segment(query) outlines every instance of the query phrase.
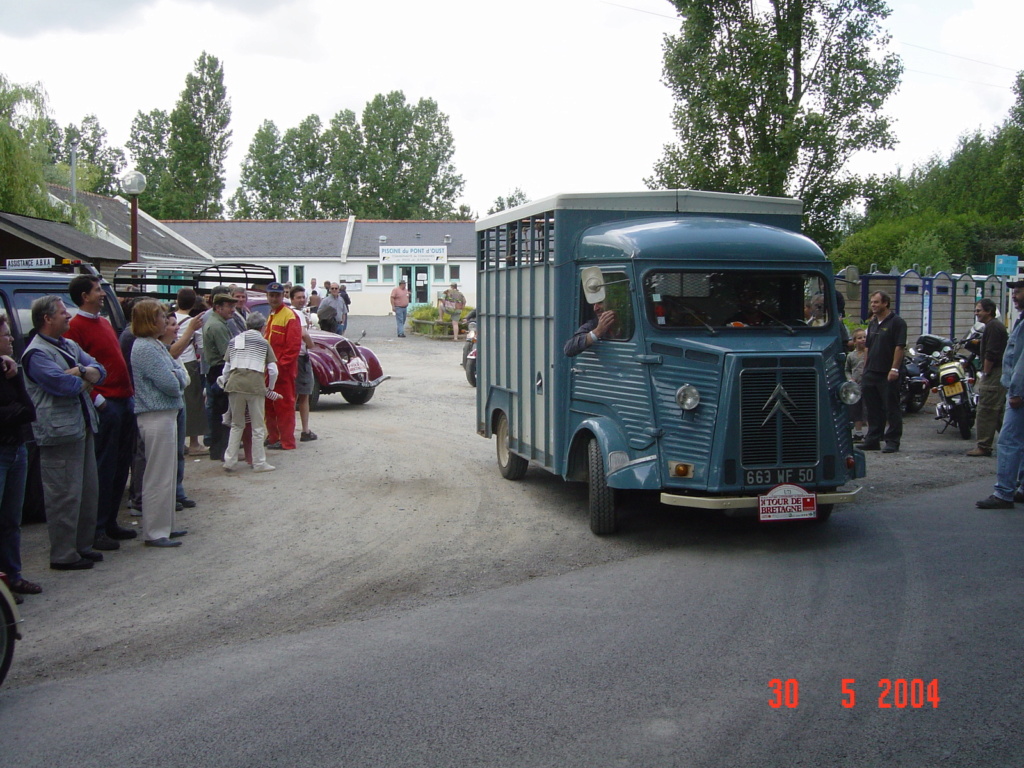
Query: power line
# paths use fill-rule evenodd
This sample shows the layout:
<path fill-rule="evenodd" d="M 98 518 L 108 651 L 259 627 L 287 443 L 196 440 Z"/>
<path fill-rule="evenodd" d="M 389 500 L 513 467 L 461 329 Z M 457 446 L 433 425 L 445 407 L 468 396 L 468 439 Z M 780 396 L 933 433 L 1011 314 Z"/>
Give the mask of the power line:
<path fill-rule="evenodd" d="M 1006 90 L 1012 90 L 1011 87 L 969 80 L 961 78 L 920 70 L 905 68 L 904 72 L 912 72 L 955 81 L 981 86 Z"/>
<path fill-rule="evenodd" d="M 605 4 L 624 9 L 656 16 L 669 19 L 676 21 L 681 19 L 681 17 L 677 15 L 668 15 L 647 10 L 624 5 L 606 0 L 600 0 Z"/>
<path fill-rule="evenodd" d="M 897 41 L 902 45 L 909 47 L 917 48 L 923 50 L 980 64 L 1002 69 L 1013 72 L 1018 72 L 1014 68 L 983 61 L 923 46 L 900 41 Z"/>

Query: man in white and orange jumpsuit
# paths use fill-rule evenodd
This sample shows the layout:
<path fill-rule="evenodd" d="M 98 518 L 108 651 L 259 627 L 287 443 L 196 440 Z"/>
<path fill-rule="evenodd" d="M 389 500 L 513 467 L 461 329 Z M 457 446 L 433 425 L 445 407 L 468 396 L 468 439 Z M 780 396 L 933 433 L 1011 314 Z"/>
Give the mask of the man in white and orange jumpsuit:
<path fill-rule="evenodd" d="M 278 282 L 272 282 L 267 287 L 267 294 L 271 312 L 264 329 L 264 336 L 270 344 L 276 356 L 279 374 L 273 390 L 282 397 L 275 400 L 268 399 L 266 411 L 267 447 L 273 449 L 292 450 L 296 448 L 295 429 L 295 409 L 296 395 L 295 388 L 300 347 L 303 343 L 301 323 L 293 310 L 284 303 L 284 286 Z"/>

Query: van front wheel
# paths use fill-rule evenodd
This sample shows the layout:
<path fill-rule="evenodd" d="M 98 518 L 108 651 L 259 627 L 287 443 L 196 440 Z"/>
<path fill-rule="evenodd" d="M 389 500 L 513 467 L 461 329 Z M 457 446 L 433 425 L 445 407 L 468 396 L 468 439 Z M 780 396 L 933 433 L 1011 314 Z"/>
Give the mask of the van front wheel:
<path fill-rule="evenodd" d="M 520 480 L 525 474 L 528 467 L 528 461 L 512 452 L 509 447 L 510 431 L 507 417 L 504 413 L 500 413 L 495 431 L 497 458 L 500 472 L 505 479 L 512 480 Z"/>
<path fill-rule="evenodd" d="M 588 480 L 590 527 L 593 533 L 597 535 L 607 535 L 615 532 L 617 525 L 615 507 L 615 491 L 607 485 L 603 458 L 599 443 L 596 439 L 591 439 L 588 445 Z"/>

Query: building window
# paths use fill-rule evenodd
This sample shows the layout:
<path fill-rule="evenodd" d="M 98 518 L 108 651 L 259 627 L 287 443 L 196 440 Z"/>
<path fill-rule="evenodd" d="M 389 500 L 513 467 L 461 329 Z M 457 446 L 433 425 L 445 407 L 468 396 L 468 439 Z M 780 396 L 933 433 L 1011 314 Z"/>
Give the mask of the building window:
<path fill-rule="evenodd" d="M 367 265 L 367 282 L 378 282 L 379 278 L 379 265 Z"/>
<path fill-rule="evenodd" d="M 382 274 L 382 281 L 386 283 L 392 282 L 394 278 L 394 265 L 383 265 Z"/>
<path fill-rule="evenodd" d="M 449 267 L 450 273 L 450 280 L 456 282 L 460 280 L 460 265 L 452 265 Z"/>
<path fill-rule="evenodd" d="M 304 266 L 295 266 L 294 271 L 294 283 L 297 285 L 304 285 Z"/>
<path fill-rule="evenodd" d="M 279 273 L 279 281 L 282 283 L 287 283 L 290 278 L 290 269 L 288 265 L 282 265 L 278 267 Z"/>
<path fill-rule="evenodd" d="M 444 265 L 435 265 L 433 278 L 434 282 L 443 282 L 445 277 L 445 269 Z"/>

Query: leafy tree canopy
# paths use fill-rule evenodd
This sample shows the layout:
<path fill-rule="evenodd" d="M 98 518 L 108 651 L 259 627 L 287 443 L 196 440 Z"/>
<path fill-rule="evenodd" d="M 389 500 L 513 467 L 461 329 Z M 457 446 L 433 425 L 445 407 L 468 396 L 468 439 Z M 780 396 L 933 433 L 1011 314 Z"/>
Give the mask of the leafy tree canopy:
<path fill-rule="evenodd" d="M 78 126 L 70 124 L 63 130 L 53 121 L 49 120 L 48 140 L 52 164 L 46 168 L 47 181 L 70 186 L 72 150 L 76 149 L 76 188 L 104 195 L 115 195 L 120 193 L 119 178 L 125 168 L 126 161 L 123 149 L 107 146 L 107 130 L 101 126 L 95 115 L 87 115 Z"/>
<path fill-rule="evenodd" d="M 169 152 L 168 143 L 170 131 L 170 119 L 167 111 L 155 109 L 147 113 L 138 112 L 133 120 L 127 148 L 135 163 L 135 168 L 147 178 L 147 184 L 144 199 L 140 204 L 152 216 L 163 219 L 172 218 L 166 190 L 172 185 L 169 169 Z"/>
<path fill-rule="evenodd" d="M 194 71 L 186 77 L 185 87 L 170 117 L 170 130 L 168 140 L 168 169 L 171 186 L 165 190 L 173 218 L 217 219 L 224 212 L 221 200 L 224 187 L 224 163 L 230 144 L 230 129 L 231 107 L 225 90 L 223 66 L 217 58 L 204 51 L 196 62 Z"/>
<path fill-rule="evenodd" d="M 241 185 L 230 199 L 228 205 L 230 216 L 237 219 L 277 219 L 286 217 L 293 204 L 295 182 L 284 156 L 281 136 L 275 124 L 268 120 L 257 130 L 242 166 Z"/>
<path fill-rule="evenodd" d="M 496 198 L 492 206 L 488 209 L 487 214 L 489 215 L 527 203 L 530 201 L 525 192 L 521 188 L 517 187 L 507 197 L 499 196 Z"/>
<path fill-rule="evenodd" d="M 196 61 L 194 71 L 186 77 L 185 86 L 173 110 L 169 113 L 161 109 L 136 113 L 127 145 L 137 169 L 147 177 L 147 187 L 142 204 L 146 211 L 157 218 L 174 219 L 215 219 L 223 213 L 224 163 L 230 144 L 231 132 L 229 128 L 231 109 L 225 88 L 223 67 L 218 59 L 204 51 Z"/>
<path fill-rule="evenodd" d="M 861 180 L 846 170 L 847 161 L 858 151 L 890 148 L 894 141 L 889 121 L 879 110 L 898 85 L 903 66 L 895 55 L 879 55 L 889 39 L 879 23 L 891 13 L 883 0 L 767 0 L 761 4 L 736 0 L 672 0 L 683 20 L 680 34 L 666 38 L 664 75 L 678 102 L 672 115 L 679 142 L 667 146 L 647 183 L 651 188 L 688 188 L 794 197 L 804 200 L 808 234 L 827 244 L 836 238 L 842 209 L 861 191 Z"/>
<path fill-rule="evenodd" d="M 1024 209 L 1024 72 L 1017 76 L 1015 88 L 1018 98 L 1005 123 L 987 133 L 979 131 L 962 136 L 948 157 L 933 157 L 904 175 L 899 173 L 869 180 L 864 194 L 865 212 L 851 227 L 852 233 L 829 255 L 838 268 L 851 263 L 866 271 L 873 262 L 887 272 L 893 265 L 903 267 L 913 263 L 940 269 L 944 263 L 954 271 L 989 268 L 996 254 L 1024 255 L 1021 240 Z M 901 257 L 924 242 L 940 242 L 945 259 L 929 259 L 918 249 L 915 258 L 906 265 Z"/>
<path fill-rule="evenodd" d="M 455 201 L 465 183 L 453 166 L 454 141 L 448 125 L 448 118 L 431 98 L 409 103 L 402 92 L 396 91 L 385 95 L 379 94 L 366 104 L 360 120 L 352 110 L 340 110 L 325 127 L 316 115 L 311 115 L 277 139 L 274 124 L 266 121 L 251 143 L 243 170 L 242 185 L 232 199 L 232 215 L 238 217 L 338 218 L 353 215 L 365 218 L 434 219 L 456 216 Z"/>
<path fill-rule="evenodd" d="M 40 85 L 21 85 L 12 83 L 0 73 L 0 210 L 12 213 L 60 221 L 73 221 L 73 213 L 50 203 L 43 168 L 48 159 L 47 131 L 48 127 L 47 96 Z"/>

